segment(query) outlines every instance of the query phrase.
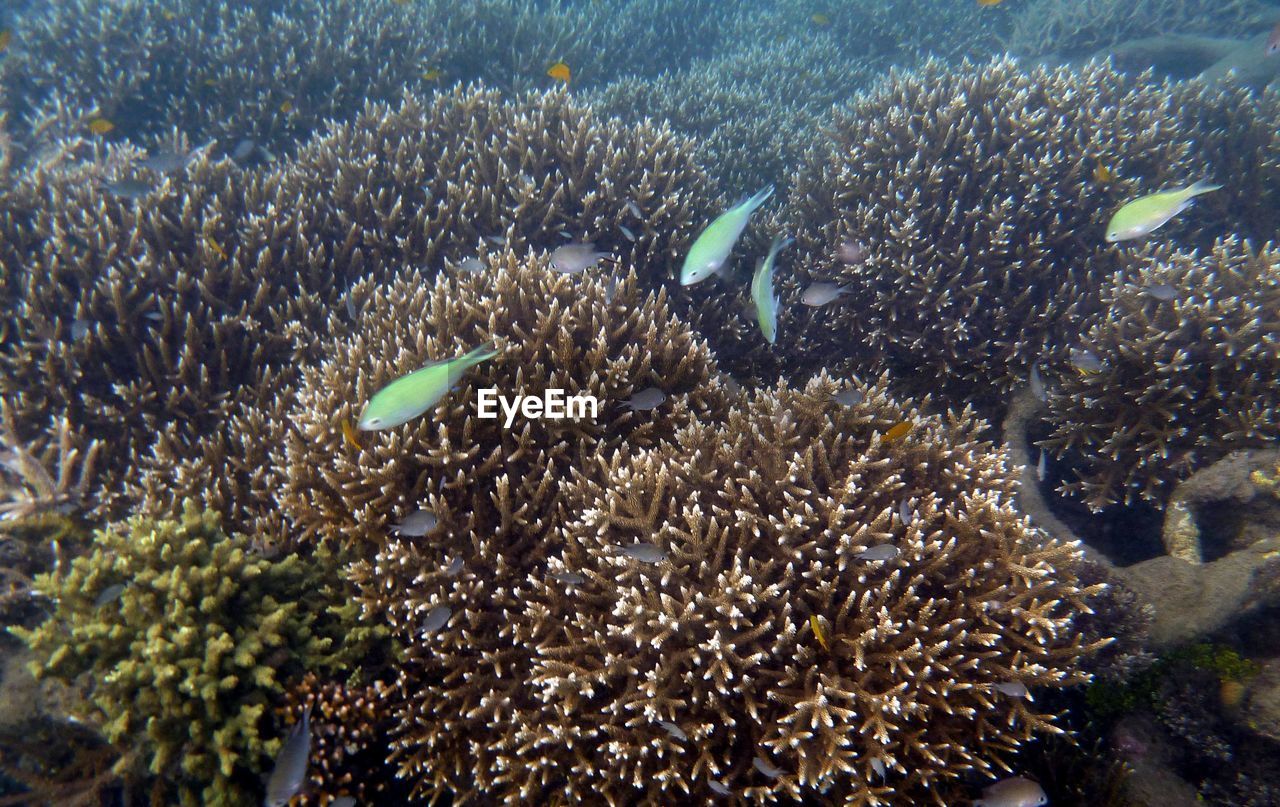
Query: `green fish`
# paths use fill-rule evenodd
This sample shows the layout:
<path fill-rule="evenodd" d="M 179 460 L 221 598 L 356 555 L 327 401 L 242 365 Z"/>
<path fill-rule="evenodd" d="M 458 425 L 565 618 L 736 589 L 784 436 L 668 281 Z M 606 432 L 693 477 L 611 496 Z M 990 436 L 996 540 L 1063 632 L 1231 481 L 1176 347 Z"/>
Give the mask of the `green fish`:
<path fill-rule="evenodd" d="M 752 281 L 751 296 L 755 306 L 757 318 L 765 339 L 772 345 L 776 340 L 778 307 L 773 285 L 773 274 L 778 253 L 794 240 L 779 235 L 774 238 L 767 256 L 758 266 Z"/>
<path fill-rule="evenodd" d="M 1185 188 L 1159 192 L 1137 198 L 1123 205 L 1111 218 L 1106 229 L 1106 241 L 1111 243 L 1139 238 L 1148 235 L 1187 208 L 1198 195 L 1219 189 L 1223 186 L 1197 182 Z"/>
<path fill-rule="evenodd" d="M 731 253 L 736 242 L 747 225 L 750 215 L 772 195 L 773 187 L 769 186 L 719 216 L 706 227 L 693 243 L 682 267 L 680 281 L 683 286 L 693 285 L 704 280 L 721 269 Z"/>
<path fill-rule="evenodd" d="M 382 430 L 401 425 L 419 416 L 437 404 L 457 383 L 468 369 L 498 354 L 492 343 L 486 343 L 458 358 L 434 362 L 393 381 L 374 394 L 365 406 L 357 425 L 360 430 Z"/>

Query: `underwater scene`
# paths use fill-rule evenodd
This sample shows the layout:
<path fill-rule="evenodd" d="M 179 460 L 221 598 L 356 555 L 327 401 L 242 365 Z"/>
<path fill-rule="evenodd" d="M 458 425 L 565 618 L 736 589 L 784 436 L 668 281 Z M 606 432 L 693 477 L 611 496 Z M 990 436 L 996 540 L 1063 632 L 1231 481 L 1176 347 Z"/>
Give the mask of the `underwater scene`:
<path fill-rule="evenodd" d="M 1280 0 L 8 0 L 0 5 L 0 807 L 650 805 L 1265 807 L 1280 797 Z"/>

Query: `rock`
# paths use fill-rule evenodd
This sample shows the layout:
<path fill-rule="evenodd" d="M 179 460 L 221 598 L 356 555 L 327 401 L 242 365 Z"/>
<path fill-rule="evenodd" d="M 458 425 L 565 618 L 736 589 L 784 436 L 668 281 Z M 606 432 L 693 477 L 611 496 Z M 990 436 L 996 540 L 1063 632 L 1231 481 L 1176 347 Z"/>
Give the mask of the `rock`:
<path fill-rule="evenodd" d="M 1240 717 L 1240 721 L 1249 728 L 1274 740 L 1280 741 L 1280 659 L 1270 659 L 1263 663 L 1261 671 L 1246 682 Z"/>

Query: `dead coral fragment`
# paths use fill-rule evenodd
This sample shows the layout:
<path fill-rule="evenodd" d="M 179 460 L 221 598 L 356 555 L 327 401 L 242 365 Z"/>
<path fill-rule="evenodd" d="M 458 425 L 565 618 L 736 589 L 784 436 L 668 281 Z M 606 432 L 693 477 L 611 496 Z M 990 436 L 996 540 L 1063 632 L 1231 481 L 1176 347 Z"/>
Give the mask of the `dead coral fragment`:
<path fill-rule="evenodd" d="M 57 419 L 57 443 L 42 450 L 23 445 L 17 435 L 13 412 L 8 403 L 0 403 L 0 478 L 12 478 L 12 483 L 0 488 L 6 498 L 0 502 L 0 521 L 24 519 L 40 513 L 52 511 L 64 512 L 80 507 L 85 501 L 93 475 L 94 464 L 101 446 L 96 440 L 83 447 L 77 447 L 77 440 L 66 417 Z M 46 462 L 56 469 L 56 478 L 47 469 Z"/>

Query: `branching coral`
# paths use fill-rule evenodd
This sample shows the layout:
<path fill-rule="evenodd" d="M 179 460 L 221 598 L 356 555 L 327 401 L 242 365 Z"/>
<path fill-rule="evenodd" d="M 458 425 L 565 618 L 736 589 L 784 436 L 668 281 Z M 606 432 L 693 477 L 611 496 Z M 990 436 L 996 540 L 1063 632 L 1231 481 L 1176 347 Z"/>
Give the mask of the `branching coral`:
<path fill-rule="evenodd" d="M 9 189 L 0 271 L 9 337 L 0 346 L 1 390 L 13 397 L 21 437 L 38 434 L 53 413 L 65 411 L 79 431 L 108 443 L 111 470 L 123 475 L 131 464 L 147 463 L 163 478 L 139 483 L 154 493 L 187 476 L 173 464 L 240 440 L 223 432 L 239 413 L 268 399 L 279 386 L 279 372 L 314 355 L 314 337 L 332 312 L 357 309 L 349 287 L 360 278 L 383 279 L 405 265 L 426 267 L 427 274 L 495 248 L 487 236 L 521 249 L 562 245 L 561 230 L 624 257 L 650 282 L 664 277 L 709 203 L 709 182 L 692 161 L 692 144 L 659 127 L 599 119 L 561 91 L 509 102 L 490 90 L 461 88 L 424 100 L 409 97 L 395 110 L 371 104 L 358 119 L 303 147 L 295 160 L 271 172 L 247 172 L 199 155 L 183 173 L 164 180 L 130 166 L 131 152 L 114 149 L 88 165 L 77 162 L 31 174 Z M 94 183 L 139 176 L 157 185 L 143 200 L 124 198 Z M 156 503 L 160 510 L 193 491 L 195 480 Z M 618 228 L 624 221 L 637 238 L 630 242 Z M 243 488 L 248 481 L 216 482 Z"/>
<path fill-rule="evenodd" d="M 94 685 L 79 717 L 100 726 L 107 739 L 154 775 L 172 783 L 182 804 L 244 804 L 257 788 L 252 777 L 278 745 L 263 732 L 269 697 L 281 695 L 287 677 L 326 666 L 331 642 L 319 627 L 324 603 L 305 599 L 315 584 L 315 575 L 297 555 L 273 564 L 250 553 L 247 538 L 224 536 L 212 515 L 189 508 L 178 521 L 135 520 L 99 533 L 90 553 L 72 562 L 68 571 L 39 576 L 36 586 L 56 601 L 56 611 L 46 623 L 32 630 L 13 629 L 36 653 L 39 675 L 70 681 L 88 673 Z M 139 776 L 141 770 L 116 770 L 123 776 Z"/>
<path fill-rule="evenodd" d="M 989 400 L 1021 379 L 1044 352 L 1062 353 L 1098 307 L 1103 282 L 1122 265 L 1120 251 L 1103 243 L 1103 224 L 1120 203 L 1144 192 L 1218 174 L 1209 168 L 1235 150 L 1257 164 L 1267 159 L 1248 123 L 1200 136 L 1187 122 L 1193 114 L 1226 118 L 1232 94 L 1194 87 L 1171 101 L 1171 87 L 1137 83 L 1098 63 L 1076 70 L 1022 70 L 1006 59 L 981 66 L 949 67 L 934 61 L 911 73 L 898 73 L 837 116 L 830 145 L 816 152 L 798 174 L 789 206 L 801 256 L 798 278 L 783 279 L 789 314 L 780 331 L 800 334 L 799 361 L 829 361 L 858 347 L 863 364 L 889 363 L 908 386 L 933 388 L 940 380 L 955 400 Z M 1230 189 L 1161 233 L 1200 242 L 1224 225 L 1223 210 L 1253 205 L 1247 194 Z M 798 305 L 799 288 L 814 280 L 840 282 L 850 289 L 845 298 L 817 311 Z M 839 259 L 842 243 L 865 244 L 867 260 L 849 265 Z M 1248 120 L 1252 112 L 1232 106 L 1232 115 Z"/>
<path fill-rule="evenodd" d="M 1083 0 L 1064 4 L 1055 0 L 1033 0 L 1016 9 L 1014 28 L 1008 40 L 1008 48 L 1019 55 L 1076 57 L 1089 55 L 1105 47 L 1133 39 L 1161 34 L 1211 34 L 1235 37 L 1258 26 L 1267 13 L 1267 5 L 1259 0 L 1114 0 Z"/>
<path fill-rule="evenodd" d="M 650 804 L 713 800 L 719 787 L 754 800 L 822 794 L 849 804 L 883 804 L 907 797 L 940 799 L 939 788 L 969 767 L 991 772 L 1023 740 L 1054 725 L 1030 704 L 994 691 L 1002 683 L 1058 688 L 1083 679 L 1075 665 L 1090 650 L 1070 628 L 1092 590 L 1075 582 L 1076 549 L 1044 538 L 1018 517 L 1010 502 L 1014 486 L 1002 456 L 976 437 L 980 424 L 963 413 L 944 422 L 889 400 L 884 383 L 860 389 L 866 402 L 847 408 L 832 399 L 841 386 L 820 377 L 804 390 L 765 392 L 721 423 L 699 420 L 683 427 L 672 441 L 599 456 L 580 470 L 563 495 L 573 505 L 561 530 L 545 535 L 514 580 L 522 605 L 519 615 L 495 612 L 494 565 L 469 563 L 457 581 L 441 571 L 457 538 L 453 530 L 436 549 L 396 541 L 381 553 L 368 583 L 377 598 L 398 601 L 392 617 L 403 632 L 414 636 L 440 607 L 451 617 L 417 642 L 414 666 L 400 680 L 406 715 L 435 715 L 404 730 L 402 770 L 416 782 L 514 803 L 600 802 Z M 655 565 L 627 556 L 628 545 L 652 544 L 664 554 Z M 874 561 L 861 553 L 888 544 L 898 555 Z M 501 675 L 476 675 L 476 665 L 501 669 Z"/>
<path fill-rule="evenodd" d="M 1270 245 L 1258 248 L 1237 239 L 1226 239 L 1205 254 L 1160 247 L 1149 248 L 1135 258 L 1133 268 L 1116 279 L 1105 299 L 1105 312 L 1075 347 L 1088 350 L 1101 362 L 1097 372 L 1079 372 L 1069 367 L 1058 367 L 1058 383 L 1051 385 L 1046 417 L 1055 430 L 1042 445 L 1075 461 L 1079 478 L 1065 487 L 1095 508 L 1142 498 L 1162 505 L 1174 483 L 1236 449 L 1262 447 L 1280 437 L 1280 395 L 1275 380 L 1280 374 L 1280 252 Z M 1177 290 L 1172 299 L 1161 299 L 1157 287 Z"/>

